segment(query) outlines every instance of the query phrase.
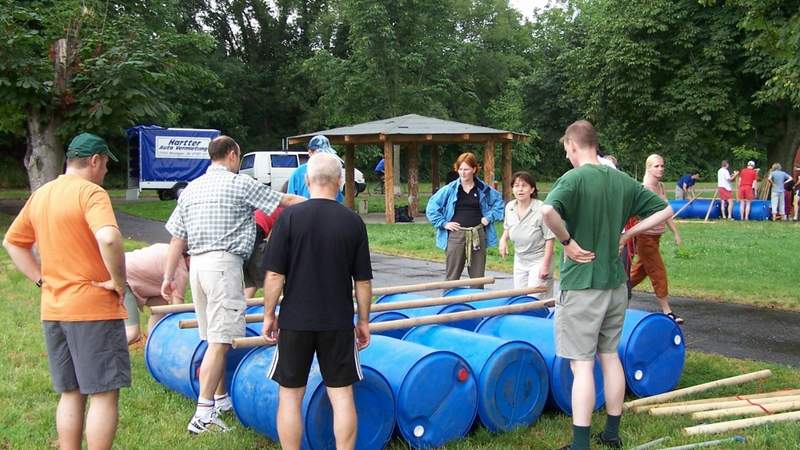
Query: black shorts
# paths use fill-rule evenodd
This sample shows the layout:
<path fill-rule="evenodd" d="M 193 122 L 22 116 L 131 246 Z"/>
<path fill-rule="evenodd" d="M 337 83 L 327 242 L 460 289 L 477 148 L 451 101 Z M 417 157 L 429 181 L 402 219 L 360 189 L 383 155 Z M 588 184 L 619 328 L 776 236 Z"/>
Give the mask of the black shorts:
<path fill-rule="evenodd" d="M 131 383 L 131 369 L 124 323 L 120 320 L 83 321 L 79 322 L 53 321 L 43 321 L 43 329 L 48 356 L 53 387 L 58 393 L 76 390 L 85 395 L 116 390 L 122 387 L 129 387 Z"/>
<path fill-rule="evenodd" d="M 277 347 L 267 376 L 283 387 L 290 388 L 298 388 L 306 386 L 314 355 L 316 354 L 323 380 L 327 387 L 346 387 L 363 378 L 355 338 L 354 329 L 328 331 L 301 331 L 281 329 L 279 334 Z"/>

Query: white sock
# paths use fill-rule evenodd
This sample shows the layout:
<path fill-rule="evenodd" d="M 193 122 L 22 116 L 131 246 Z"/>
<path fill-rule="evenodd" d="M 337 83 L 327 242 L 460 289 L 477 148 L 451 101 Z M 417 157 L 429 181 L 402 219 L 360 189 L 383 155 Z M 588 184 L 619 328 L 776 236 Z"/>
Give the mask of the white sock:
<path fill-rule="evenodd" d="M 199 396 L 196 410 L 195 415 L 203 420 L 207 420 L 211 418 L 212 412 L 213 414 L 214 401 L 200 397 Z"/>
<path fill-rule="evenodd" d="M 226 393 L 227 394 L 218 395 L 214 394 L 214 401 L 215 405 L 222 405 L 227 406 L 231 404 L 231 400 L 228 394 Z"/>

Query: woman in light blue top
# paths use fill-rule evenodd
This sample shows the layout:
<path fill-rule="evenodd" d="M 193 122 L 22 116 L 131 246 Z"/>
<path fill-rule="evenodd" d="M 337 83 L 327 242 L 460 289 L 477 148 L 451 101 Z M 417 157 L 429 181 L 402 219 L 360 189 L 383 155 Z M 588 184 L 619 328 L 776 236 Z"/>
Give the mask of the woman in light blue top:
<path fill-rule="evenodd" d="M 786 220 L 784 188 L 784 183 L 792 178 L 789 174 L 781 170 L 782 168 L 779 163 L 774 163 L 771 168 L 767 181 L 771 186 L 771 205 L 773 220 Z"/>

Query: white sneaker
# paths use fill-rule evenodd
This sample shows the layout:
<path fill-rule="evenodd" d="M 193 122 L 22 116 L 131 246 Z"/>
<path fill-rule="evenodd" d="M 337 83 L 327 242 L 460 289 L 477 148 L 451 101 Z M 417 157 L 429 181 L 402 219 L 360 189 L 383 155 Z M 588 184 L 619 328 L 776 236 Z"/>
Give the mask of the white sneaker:
<path fill-rule="evenodd" d="M 226 412 L 232 411 L 233 409 L 232 401 L 230 396 L 226 396 L 222 399 L 215 400 L 214 410 L 217 415 L 221 415 Z"/>
<path fill-rule="evenodd" d="M 197 415 L 193 416 L 188 425 L 187 430 L 192 434 L 199 434 L 207 432 L 227 432 L 231 430 L 231 428 L 225 424 L 222 420 L 218 418 L 216 412 L 213 412 L 211 416 L 208 420 L 204 420 Z"/>

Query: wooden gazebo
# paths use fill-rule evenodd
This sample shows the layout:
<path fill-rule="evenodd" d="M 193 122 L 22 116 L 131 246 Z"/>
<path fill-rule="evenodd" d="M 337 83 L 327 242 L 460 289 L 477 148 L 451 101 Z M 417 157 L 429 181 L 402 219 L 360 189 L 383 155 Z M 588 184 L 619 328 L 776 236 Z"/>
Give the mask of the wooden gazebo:
<path fill-rule="evenodd" d="M 527 142 L 529 135 L 411 114 L 392 118 L 325 130 L 289 137 L 289 144 L 306 144 L 311 137 L 320 134 L 325 135 L 332 144 L 345 145 L 346 151 L 345 155 L 346 203 L 350 208 L 354 208 L 354 161 L 356 145 L 382 145 L 384 150 L 385 168 L 385 211 L 387 223 L 394 223 L 394 170 L 393 145 L 404 144 L 408 153 L 408 172 L 409 212 L 414 216 L 418 211 L 418 163 L 419 145 L 424 144 L 431 144 L 431 165 L 433 190 L 437 189 L 439 185 L 438 169 L 439 165 L 438 144 L 484 143 L 483 168 L 483 180 L 493 186 L 495 179 L 495 145 L 502 142 L 502 165 L 503 197 L 508 200 L 511 196 L 510 180 L 512 175 L 511 154 L 512 142 Z"/>

